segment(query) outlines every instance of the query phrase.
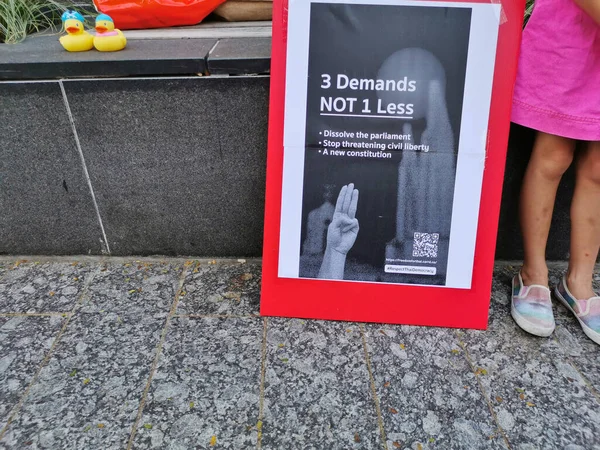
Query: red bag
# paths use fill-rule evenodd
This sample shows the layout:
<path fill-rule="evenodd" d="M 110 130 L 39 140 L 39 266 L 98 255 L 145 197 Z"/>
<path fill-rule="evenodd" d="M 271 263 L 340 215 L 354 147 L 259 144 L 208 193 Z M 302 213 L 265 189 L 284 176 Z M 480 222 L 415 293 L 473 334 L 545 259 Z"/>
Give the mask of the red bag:
<path fill-rule="evenodd" d="M 93 0 L 96 8 L 99 12 L 109 15 L 114 21 L 116 28 L 125 29 L 159 28 L 176 26 L 195 25 L 199 23 L 225 0 Z"/>

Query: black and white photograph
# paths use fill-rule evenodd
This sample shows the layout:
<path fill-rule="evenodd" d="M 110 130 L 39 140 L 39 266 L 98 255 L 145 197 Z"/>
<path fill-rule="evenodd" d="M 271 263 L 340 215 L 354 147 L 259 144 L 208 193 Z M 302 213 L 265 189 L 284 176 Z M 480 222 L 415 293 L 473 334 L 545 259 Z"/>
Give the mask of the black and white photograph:
<path fill-rule="evenodd" d="M 303 243 L 300 262 L 300 276 L 363 280 L 444 285 L 454 190 L 456 160 L 462 105 L 470 26 L 471 10 L 466 8 L 324 4 L 312 4 L 311 11 L 307 119 L 303 206 Z M 343 274 L 328 266 L 342 263 L 330 253 L 346 255 Z M 354 197 L 350 217 L 343 208 L 346 197 Z M 352 246 L 344 245 L 348 235 L 354 237 Z"/>

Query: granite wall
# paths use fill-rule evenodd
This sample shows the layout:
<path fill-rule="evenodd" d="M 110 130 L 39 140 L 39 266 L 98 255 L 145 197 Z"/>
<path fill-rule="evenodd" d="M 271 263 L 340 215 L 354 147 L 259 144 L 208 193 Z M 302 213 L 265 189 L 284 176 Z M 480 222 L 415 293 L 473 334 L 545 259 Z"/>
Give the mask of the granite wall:
<path fill-rule="evenodd" d="M 243 77 L 237 78 L 196 77 L 188 78 L 115 79 L 0 83 L 0 200 L 0 254 L 78 254 L 147 255 L 260 256 L 263 222 L 269 77 Z"/>
<path fill-rule="evenodd" d="M 210 77 L 93 79 L 35 82 L 0 82 L 0 254 L 92 254 L 133 255 L 260 256 L 262 242 L 269 78 L 265 76 L 241 76 L 237 77 Z M 531 132 L 514 126 L 510 139 L 497 253 L 498 259 L 517 259 L 522 256 L 517 217 L 518 190 L 532 143 Z M 548 251 L 549 259 L 565 259 L 568 255 L 568 212 L 573 177 L 570 172 L 561 186 Z"/>

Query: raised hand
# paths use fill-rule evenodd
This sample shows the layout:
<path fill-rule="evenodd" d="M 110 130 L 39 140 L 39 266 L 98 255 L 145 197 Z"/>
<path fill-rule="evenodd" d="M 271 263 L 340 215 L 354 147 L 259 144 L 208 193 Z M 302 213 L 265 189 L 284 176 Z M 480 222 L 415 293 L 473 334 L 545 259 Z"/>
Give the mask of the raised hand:
<path fill-rule="evenodd" d="M 359 229 L 359 223 L 355 216 L 356 215 L 359 191 L 354 188 L 354 183 L 342 187 L 337 200 L 334 214 L 331 222 L 328 228 L 327 239 L 327 247 L 340 253 L 345 255 L 351 249 L 355 242 Z"/>
<path fill-rule="evenodd" d="M 317 278 L 336 280 L 343 280 L 347 253 L 351 249 L 355 242 L 359 229 L 359 223 L 355 216 L 357 209 L 359 191 L 354 188 L 354 184 L 350 184 L 342 187 L 337 200 L 334 214 L 331 222 L 328 228 L 326 249 L 319 273 Z"/>

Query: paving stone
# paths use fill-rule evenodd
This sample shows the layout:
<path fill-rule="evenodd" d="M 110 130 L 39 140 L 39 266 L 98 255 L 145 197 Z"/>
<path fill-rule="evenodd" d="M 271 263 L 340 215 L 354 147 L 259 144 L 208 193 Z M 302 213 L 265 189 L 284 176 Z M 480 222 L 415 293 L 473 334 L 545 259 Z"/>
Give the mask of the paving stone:
<path fill-rule="evenodd" d="M 41 371 L 39 380 L 34 384 L 19 413 L 1 443 L 0 448 L 73 449 L 123 449 L 128 441 L 160 336 L 164 320 L 138 315 L 119 316 L 114 313 L 101 314 L 83 314 L 73 317 L 47 366 Z"/>
<path fill-rule="evenodd" d="M 578 445 L 584 449 L 600 449 L 600 405 L 574 366 L 570 364 L 567 352 L 555 337 L 541 338 L 530 335 L 519 328 L 510 315 L 510 296 L 496 291 L 492 295 L 490 325 L 487 331 L 468 330 L 461 335 L 468 347 L 472 362 L 480 373 L 479 378 L 491 400 L 500 424 L 504 430 L 512 447 L 519 449 L 548 448 L 566 448 L 570 445 Z"/>
<path fill-rule="evenodd" d="M 93 275 L 97 266 L 85 263 L 45 262 L 46 263 L 29 262 L 15 266 L 11 266 L 0 280 L 0 313 L 14 312 L 27 313 L 70 312 L 84 292 L 86 283 Z"/>
<path fill-rule="evenodd" d="M 4 261 L 0 261 L 0 281 L 6 272 L 14 263 L 13 261 L 5 260 Z"/>
<path fill-rule="evenodd" d="M 177 311 L 178 314 L 227 315 L 259 315 L 260 297 L 261 265 L 253 262 L 239 263 L 222 263 L 210 264 L 203 262 L 196 264 L 186 279 L 183 289 L 185 295 L 180 298 Z"/>
<path fill-rule="evenodd" d="M 132 261 L 124 263 L 107 263 L 102 266 L 90 288 L 90 292 L 80 311 L 87 313 L 110 312 L 121 314 L 144 314 L 150 316 L 165 316 L 169 313 L 175 298 L 183 263 L 175 262 L 159 262 L 153 263 Z"/>
<path fill-rule="evenodd" d="M 554 335 L 570 359 L 570 361 L 579 371 L 588 382 L 592 385 L 595 390 L 596 397 L 600 399 L 600 346 L 588 338 L 584 333 L 578 321 L 572 313 L 554 296 L 554 308 L 557 327 L 555 331 Z M 600 292 L 597 279 L 594 284 L 595 292 Z M 559 276 L 555 274 L 552 275 L 558 281 Z"/>
<path fill-rule="evenodd" d="M 359 328 L 357 324 L 298 320 L 269 319 L 267 351 L 262 448 L 275 450 L 296 448 L 311 449 L 360 449 L 383 448 Z"/>
<path fill-rule="evenodd" d="M 599 348 L 584 336 L 574 317 L 555 301 L 557 329 L 552 338 L 536 338 L 520 330 L 510 316 L 510 280 L 519 267 L 497 266 L 494 276 L 489 328 L 486 332 L 367 324 L 367 342 L 389 450 L 397 448 L 425 449 L 506 448 L 496 425 L 501 425 L 512 449 L 600 449 Z M 261 318 L 191 318 L 175 316 L 171 324 L 134 444 L 135 449 L 157 448 L 174 449 L 209 448 L 214 435 L 217 448 L 256 448 L 260 432 L 262 449 L 358 449 L 383 448 L 358 324 L 269 318 L 263 421 L 259 422 L 262 322 Z M 172 305 L 183 262 L 165 260 L 166 264 L 110 261 L 87 262 L 87 268 L 65 262 L 16 264 L 4 257 L 0 279 L 0 306 L 8 289 L 19 293 L 36 279 L 45 280 L 23 309 L 35 312 L 48 308 L 61 312 L 67 305 L 52 295 L 52 304 L 36 294 L 71 278 L 84 278 L 98 270 L 89 291 L 91 297 L 73 318 L 50 359 L 0 443 L 0 449 L 125 449 L 166 317 Z M 65 320 L 60 314 L 49 317 L 11 317 L 0 311 L 0 428 L 28 385 Z M 258 313 L 260 265 L 256 263 L 190 263 L 179 313 L 239 315 Z M 551 280 L 554 284 L 567 266 L 551 265 Z M 477 383 L 481 383 L 497 419 L 494 423 Z M 465 355 L 459 341 L 468 347 Z"/>
<path fill-rule="evenodd" d="M 49 350 L 65 319 L 61 317 L 30 317 L 19 316 L 15 317 L 0 317 L 0 433 L 6 424 L 12 409 L 16 406 Z"/>
<path fill-rule="evenodd" d="M 226 319 L 204 318 L 200 319 L 174 318 L 169 329 L 157 371 L 152 383 L 142 420 L 136 436 L 134 449 L 158 449 L 185 450 L 193 448 L 210 448 L 211 439 L 217 439 L 215 448 L 236 449 L 256 448 L 261 368 L 261 347 L 264 323 L 258 318 Z"/>
<path fill-rule="evenodd" d="M 476 449 L 502 449 L 507 448 L 503 437 L 493 419 L 486 400 L 482 394 L 474 374 L 452 330 L 409 326 L 392 326 L 368 325 L 367 340 L 376 387 L 380 400 L 381 410 L 389 449 L 399 448 Z"/>
<path fill-rule="evenodd" d="M 574 317 L 557 319 L 557 327 L 554 334 L 558 341 L 570 358 L 570 362 L 593 387 L 596 397 L 600 400 L 600 346 L 589 339 L 583 332 L 577 320 Z M 563 310 L 564 315 L 570 314 L 563 305 L 559 305 L 556 310 Z"/>

